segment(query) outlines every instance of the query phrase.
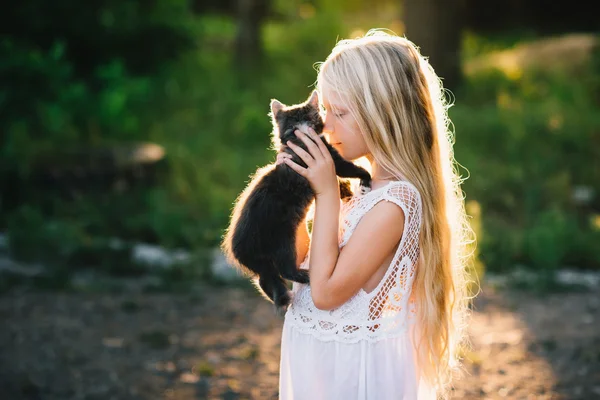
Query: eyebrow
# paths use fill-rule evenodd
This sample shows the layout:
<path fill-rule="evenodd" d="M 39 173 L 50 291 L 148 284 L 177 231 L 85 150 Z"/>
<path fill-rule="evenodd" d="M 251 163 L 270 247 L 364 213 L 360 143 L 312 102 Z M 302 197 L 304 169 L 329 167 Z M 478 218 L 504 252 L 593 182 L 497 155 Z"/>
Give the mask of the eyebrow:
<path fill-rule="evenodd" d="M 327 108 L 331 108 L 337 110 L 342 110 L 347 111 L 347 109 L 345 107 L 333 104 L 329 104 L 329 107 Z"/>

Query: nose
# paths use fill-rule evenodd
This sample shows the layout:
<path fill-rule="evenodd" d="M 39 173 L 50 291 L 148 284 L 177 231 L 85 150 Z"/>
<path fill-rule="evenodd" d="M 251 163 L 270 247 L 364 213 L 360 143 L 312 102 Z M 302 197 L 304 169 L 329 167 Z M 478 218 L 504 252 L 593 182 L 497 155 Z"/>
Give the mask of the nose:
<path fill-rule="evenodd" d="M 324 121 L 323 133 L 330 139 L 331 139 L 334 132 L 334 127 L 331 121 L 331 118 L 327 116 L 325 116 Z"/>

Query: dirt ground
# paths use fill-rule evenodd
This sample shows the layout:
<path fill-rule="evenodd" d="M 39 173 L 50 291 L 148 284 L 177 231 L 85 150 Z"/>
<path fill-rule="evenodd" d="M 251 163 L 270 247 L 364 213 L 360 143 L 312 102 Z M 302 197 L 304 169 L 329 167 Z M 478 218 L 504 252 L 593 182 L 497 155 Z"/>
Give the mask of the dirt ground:
<path fill-rule="evenodd" d="M 271 305 L 247 288 L 215 287 L 200 286 L 191 293 L 147 293 L 128 290 L 117 293 L 72 293 L 13 291 L 0 295 L 0 400 L 39 399 L 48 400 L 93 399 L 276 399 L 282 319 L 274 315 Z M 600 399 L 600 293 L 589 291 L 538 296 L 529 292 L 500 290 L 484 285 L 475 303 L 470 330 L 473 351 L 466 354 L 466 376 L 456 384 L 453 399 Z"/>

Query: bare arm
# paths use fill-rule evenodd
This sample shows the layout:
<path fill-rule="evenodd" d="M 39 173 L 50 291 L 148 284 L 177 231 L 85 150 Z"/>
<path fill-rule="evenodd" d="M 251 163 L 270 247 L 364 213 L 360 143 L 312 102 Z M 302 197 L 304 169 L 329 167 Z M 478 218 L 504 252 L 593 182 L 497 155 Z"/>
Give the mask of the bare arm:
<path fill-rule="evenodd" d="M 296 265 L 299 266 L 304 260 L 308 251 L 309 246 L 310 242 L 310 237 L 308 232 L 307 221 L 305 220 L 299 224 L 296 235 L 296 252 L 297 256 Z"/>
<path fill-rule="evenodd" d="M 333 191 L 321 195 L 317 195 L 315 202 L 315 215 L 313 223 L 313 239 L 310 256 L 311 262 L 309 272 L 313 301 L 319 309 L 322 305 L 322 299 L 326 297 L 326 293 L 329 287 L 329 281 L 334 271 L 339 254 L 338 241 L 339 218 L 340 206 L 339 196 Z"/>
<path fill-rule="evenodd" d="M 317 198 L 313 234 L 314 239 L 311 248 L 310 282 L 313 301 L 316 307 L 323 310 L 329 310 L 340 306 L 358 292 L 379 268 L 385 259 L 394 249 L 398 244 L 402 236 L 405 220 L 404 214 L 400 207 L 390 202 L 381 202 L 374 206 L 361 220 L 346 245 L 339 252 L 337 239 L 339 200 L 333 197 Z"/>

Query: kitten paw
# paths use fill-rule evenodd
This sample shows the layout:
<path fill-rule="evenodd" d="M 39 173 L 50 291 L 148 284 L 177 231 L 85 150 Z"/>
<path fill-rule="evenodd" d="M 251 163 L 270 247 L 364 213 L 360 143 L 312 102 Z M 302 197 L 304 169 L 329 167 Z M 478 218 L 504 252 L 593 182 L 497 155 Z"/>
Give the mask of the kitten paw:
<path fill-rule="evenodd" d="M 288 307 L 292 300 L 292 292 L 288 290 L 285 294 L 275 299 L 274 304 L 277 310 L 284 311 Z"/>
<path fill-rule="evenodd" d="M 371 191 L 371 180 L 363 179 L 361 179 L 360 184 L 360 191 L 363 195 Z"/>
<path fill-rule="evenodd" d="M 299 270 L 295 270 L 291 273 L 282 272 L 281 276 L 285 279 L 295 282 L 303 284 L 308 284 L 309 282 L 309 274 L 308 270 L 298 269 Z"/>

